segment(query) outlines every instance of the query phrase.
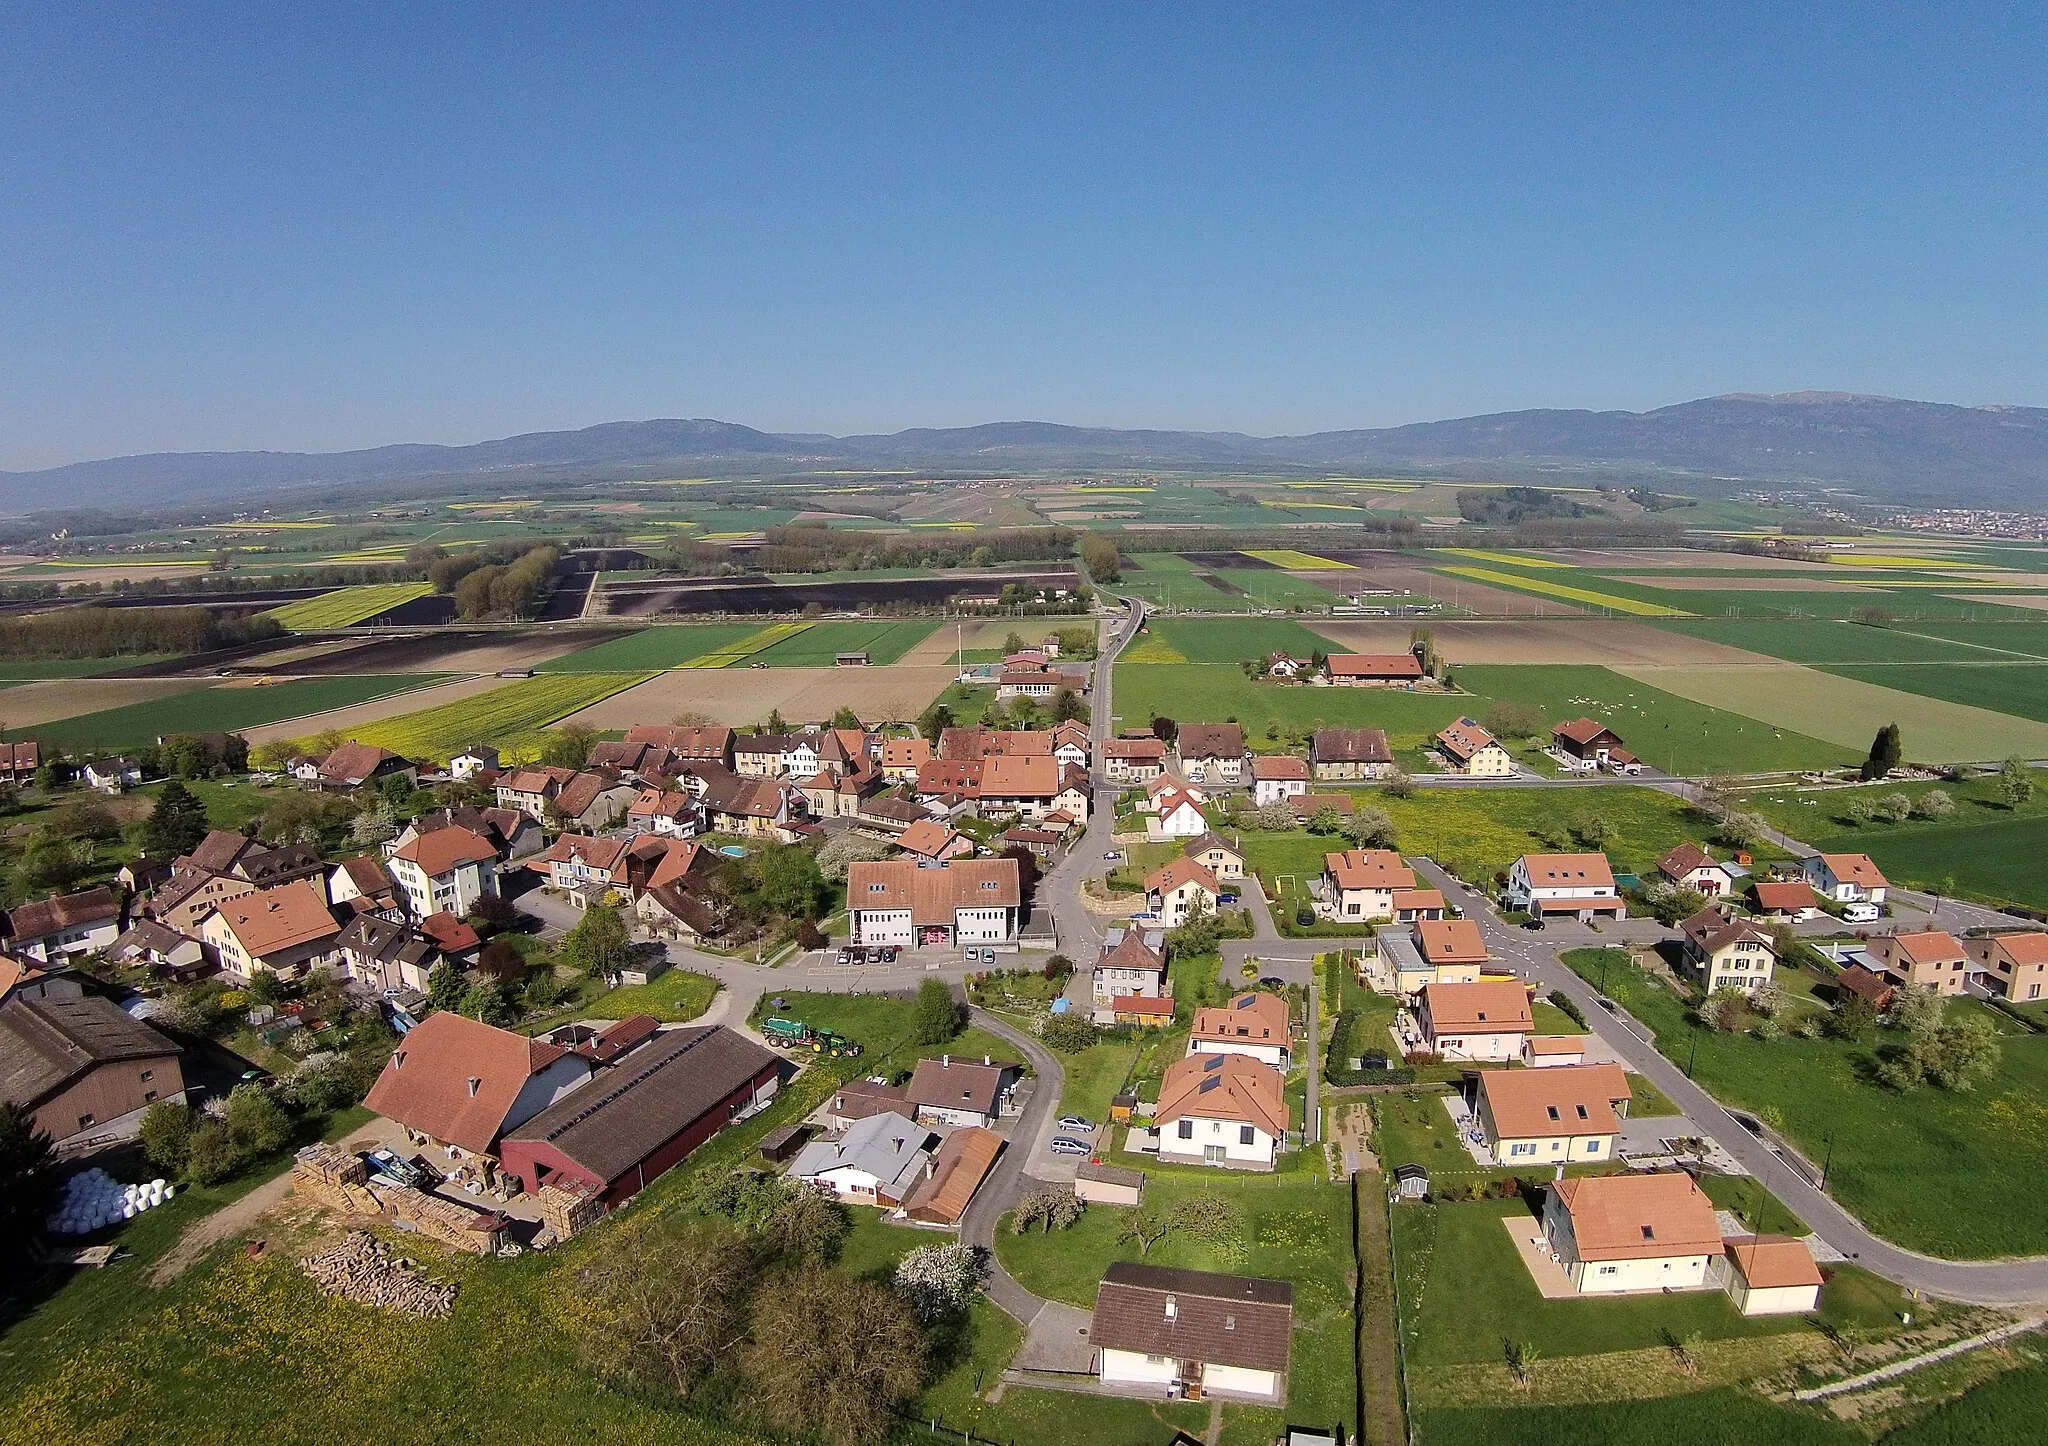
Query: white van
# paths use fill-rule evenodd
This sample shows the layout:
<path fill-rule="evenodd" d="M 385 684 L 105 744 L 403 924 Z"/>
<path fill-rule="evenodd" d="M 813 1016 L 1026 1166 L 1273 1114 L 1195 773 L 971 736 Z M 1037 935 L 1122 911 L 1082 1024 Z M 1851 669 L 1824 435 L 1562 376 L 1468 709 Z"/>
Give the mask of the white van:
<path fill-rule="evenodd" d="M 1883 913 L 1879 905 L 1868 902 L 1856 902 L 1845 906 L 1843 914 L 1845 921 L 1853 923 L 1865 923 L 1877 921 Z"/>

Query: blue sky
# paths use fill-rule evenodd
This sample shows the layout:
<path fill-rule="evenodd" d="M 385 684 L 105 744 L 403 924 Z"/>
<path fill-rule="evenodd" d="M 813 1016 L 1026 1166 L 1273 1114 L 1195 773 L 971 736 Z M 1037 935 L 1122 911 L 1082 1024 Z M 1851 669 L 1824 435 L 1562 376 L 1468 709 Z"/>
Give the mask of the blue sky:
<path fill-rule="evenodd" d="M 624 418 L 706 415 L 776 430 L 868 431 L 1025 418 L 1082 423 L 1295 433 L 1536 406 L 1649 407 L 1728 390 L 1846 389 L 1942 400 L 2048 405 L 2048 23 L 2039 7 L 1825 7 L 992 5 L 539 7 L 26 5 L 0 4 L 0 469 L 156 449 L 327 449 L 405 440 L 454 442 Z"/>

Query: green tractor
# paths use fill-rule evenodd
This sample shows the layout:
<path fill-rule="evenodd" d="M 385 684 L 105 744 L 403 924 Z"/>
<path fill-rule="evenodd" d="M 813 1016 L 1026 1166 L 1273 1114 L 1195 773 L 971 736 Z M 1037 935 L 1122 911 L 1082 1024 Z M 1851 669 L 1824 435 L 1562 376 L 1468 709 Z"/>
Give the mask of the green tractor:
<path fill-rule="evenodd" d="M 860 1044 L 830 1030 L 813 1031 L 809 1041 L 810 1047 L 815 1053 L 834 1058 L 859 1058 L 862 1052 Z"/>

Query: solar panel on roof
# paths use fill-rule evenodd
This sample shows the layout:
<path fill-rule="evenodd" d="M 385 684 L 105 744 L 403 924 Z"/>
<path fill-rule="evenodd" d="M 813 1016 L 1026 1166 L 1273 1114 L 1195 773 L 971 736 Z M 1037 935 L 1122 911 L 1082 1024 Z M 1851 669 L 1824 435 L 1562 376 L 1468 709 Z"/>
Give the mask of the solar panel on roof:
<path fill-rule="evenodd" d="M 1216 1078 L 1211 1078 L 1204 1081 L 1198 1088 L 1198 1094 L 1205 1094 L 1220 1086 L 1220 1080 Z"/>
<path fill-rule="evenodd" d="M 1224 1056 L 1220 1055 L 1215 1055 L 1208 1058 L 1202 1067 L 1205 1072 L 1215 1071 L 1221 1068 L 1223 1064 Z"/>

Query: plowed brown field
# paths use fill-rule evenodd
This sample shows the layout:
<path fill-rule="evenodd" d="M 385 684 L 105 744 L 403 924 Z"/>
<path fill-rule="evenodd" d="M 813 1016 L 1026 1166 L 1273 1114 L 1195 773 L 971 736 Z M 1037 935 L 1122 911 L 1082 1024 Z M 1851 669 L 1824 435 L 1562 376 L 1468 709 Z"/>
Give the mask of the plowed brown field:
<path fill-rule="evenodd" d="M 826 721 L 840 705 L 850 707 L 866 723 L 913 720 L 952 680 L 956 671 L 948 665 L 898 665 L 868 668 L 732 668 L 671 671 L 605 699 L 563 721 L 603 730 L 622 729 L 641 723 L 664 724 L 685 713 L 700 713 L 715 723 L 737 726 L 762 722 L 773 709 L 791 724 Z"/>

